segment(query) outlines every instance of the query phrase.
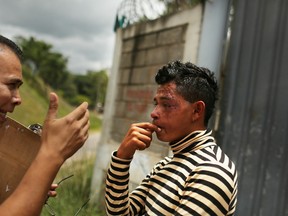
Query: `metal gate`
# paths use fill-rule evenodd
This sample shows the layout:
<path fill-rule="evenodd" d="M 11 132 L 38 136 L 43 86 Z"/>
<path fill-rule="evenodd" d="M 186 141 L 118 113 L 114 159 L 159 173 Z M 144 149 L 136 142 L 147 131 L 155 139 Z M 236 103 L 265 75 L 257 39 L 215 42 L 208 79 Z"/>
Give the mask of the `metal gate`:
<path fill-rule="evenodd" d="M 227 64 L 224 70 L 224 81 L 223 92 L 220 107 L 221 113 L 219 129 L 216 134 L 217 141 L 227 153 L 235 162 L 239 173 L 239 186 L 237 216 L 288 216 L 288 0 L 235 0 L 233 4 L 234 18 L 232 25 L 232 34 L 228 54 Z"/>

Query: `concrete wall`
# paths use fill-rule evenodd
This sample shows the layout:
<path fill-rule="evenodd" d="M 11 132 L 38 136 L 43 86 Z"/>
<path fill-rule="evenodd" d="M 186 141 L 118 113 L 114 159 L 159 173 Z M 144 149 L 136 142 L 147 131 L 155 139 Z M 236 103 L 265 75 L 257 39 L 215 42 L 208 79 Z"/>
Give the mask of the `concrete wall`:
<path fill-rule="evenodd" d="M 103 201 L 103 185 L 112 152 L 117 149 L 132 122 L 151 121 L 150 114 L 153 108 L 153 97 L 157 87 L 154 82 L 154 76 L 158 69 L 170 61 L 179 59 L 196 63 L 198 54 L 200 37 L 202 26 L 202 5 L 199 5 L 191 10 L 184 11 L 175 15 L 164 17 L 160 19 L 131 26 L 127 28 L 117 30 L 113 64 L 110 77 L 103 121 L 102 133 L 98 146 L 93 178 L 92 189 L 93 201 Z M 133 160 L 130 170 L 132 174 L 130 180 L 132 188 L 142 180 L 151 169 L 153 165 L 169 153 L 168 145 L 160 142 L 154 137 L 151 147 L 145 151 L 137 152 Z"/>

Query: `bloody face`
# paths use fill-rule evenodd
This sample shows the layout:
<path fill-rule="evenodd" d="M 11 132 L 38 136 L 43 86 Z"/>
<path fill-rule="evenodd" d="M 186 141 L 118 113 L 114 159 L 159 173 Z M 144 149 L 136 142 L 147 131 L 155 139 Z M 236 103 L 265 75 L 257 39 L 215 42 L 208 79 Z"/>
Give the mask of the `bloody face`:
<path fill-rule="evenodd" d="M 166 84 L 160 85 L 157 90 L 156 94 L 154 98 L 155 107 L 151 114 L 153 121 L 152 123 L 161 128 L 161 131 L 156 133 L 159 140 L 166 142 L 174 142 L 179 140 L 187 135 L 192 132 L 193 128 L 193 104 L 185 100 L 176 90 L 176 84 L 173 82 L 171 82 Z"/>

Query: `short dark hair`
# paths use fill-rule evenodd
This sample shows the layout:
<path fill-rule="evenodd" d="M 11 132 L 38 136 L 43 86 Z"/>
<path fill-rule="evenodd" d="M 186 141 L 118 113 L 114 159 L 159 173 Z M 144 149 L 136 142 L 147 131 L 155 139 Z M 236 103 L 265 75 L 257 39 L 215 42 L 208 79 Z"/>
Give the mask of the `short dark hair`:
<path fill-rule="evenodd" d="M 19 46 L 11 40 L 1 35 L 0 36 L 0 45 L 2 44 L 8 46 L 6 47 L 10 48 L 11 52 L 12 50 L 21 62 L 22 61 L 23 55 L 23 53 Z"/>
<path fill-rule="evenodd" d="M 194 64 L 190 62 L 183 63 L 177 60 L 178 61 L 171 62 L 161 68 L 157 73 L 155 77 L 156 83 L 160 85 L 172 82 L 176 83 L 176 89 L 179 94 L 187 101 L 191 103 L 202 100 L 205 104 L 205 114 L 204 123 L 207 127 L 209 120 L 213 113 L 215 107 L 215 103 L 218 98 L 218 87 L 216 79 L 213 73 L 207 68 L 199 67 Z"/>

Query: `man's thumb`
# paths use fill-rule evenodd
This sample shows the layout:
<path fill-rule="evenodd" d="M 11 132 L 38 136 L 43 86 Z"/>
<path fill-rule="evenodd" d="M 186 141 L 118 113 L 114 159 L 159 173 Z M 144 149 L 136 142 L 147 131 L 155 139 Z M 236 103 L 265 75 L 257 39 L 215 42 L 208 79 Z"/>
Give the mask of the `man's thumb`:
<path fill-rule="evenodd" d="M 56 93 L 50 93 L 50 97 L 49 97 L 50 99 L 49 108 L 47 113 L 46 120 L 51 119 L 55 119 L 57 115 L 58 107 L 58 95 L 57 97 Z"/>

